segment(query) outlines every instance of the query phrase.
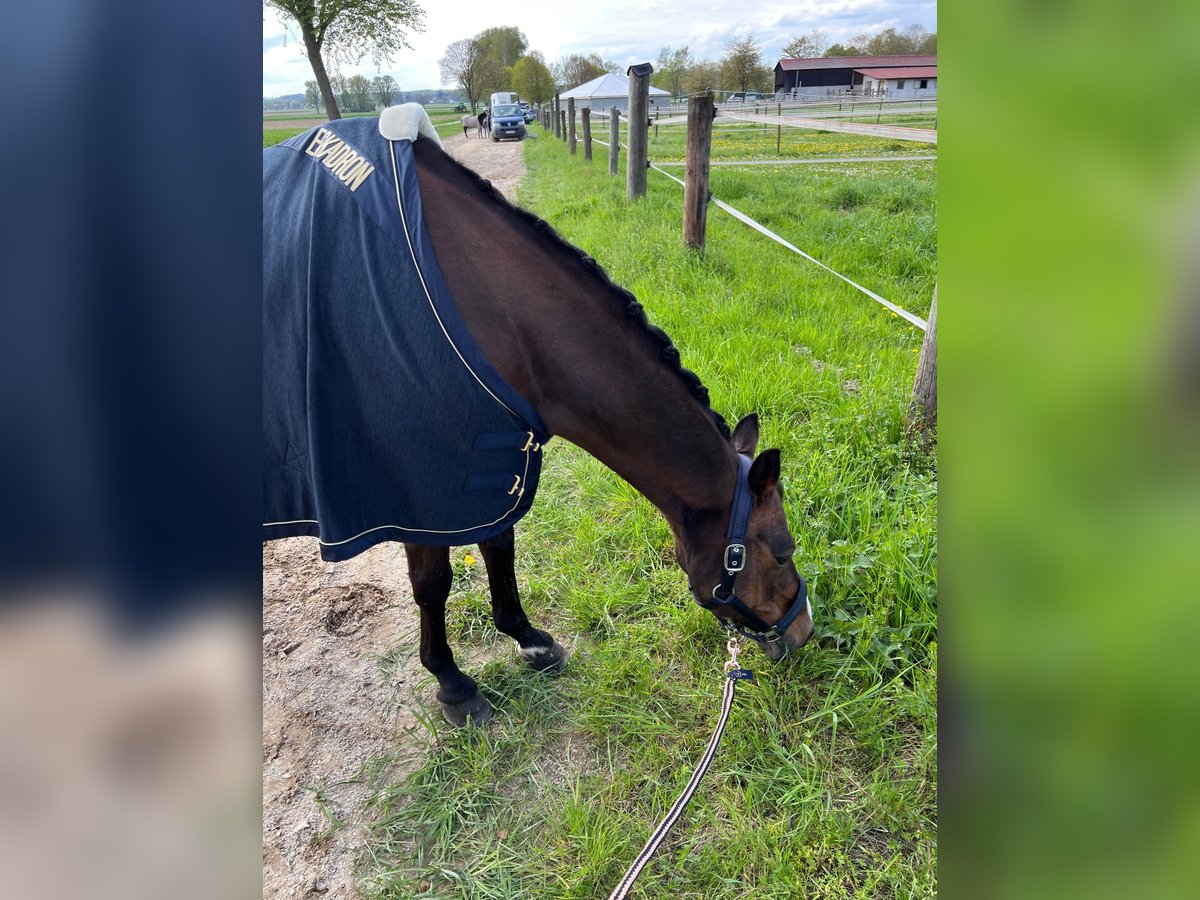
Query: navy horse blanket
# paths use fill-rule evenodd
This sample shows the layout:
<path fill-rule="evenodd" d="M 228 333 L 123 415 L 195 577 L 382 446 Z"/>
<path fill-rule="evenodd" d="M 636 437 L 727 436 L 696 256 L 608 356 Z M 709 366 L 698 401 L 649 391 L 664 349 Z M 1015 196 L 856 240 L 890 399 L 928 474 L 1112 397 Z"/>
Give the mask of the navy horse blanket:
<path fill-rule="evenodd" d="M 538 414 L 493 368 L 470 335 L 446 286 L 424 223 L 412 144 L 415 139 L 439 141 L 419 106 L 386 109 L 380 119 L 341 119 L 315 128 L 263 152 L 264 342 L 264 540 L 307 534 L 318 538 L 324 560 L 345 560 L 382 541 L 451 546 L 475 543 L 509 529 L 531 506 L 538 482 L 542 446 L 549 437 Z"/>

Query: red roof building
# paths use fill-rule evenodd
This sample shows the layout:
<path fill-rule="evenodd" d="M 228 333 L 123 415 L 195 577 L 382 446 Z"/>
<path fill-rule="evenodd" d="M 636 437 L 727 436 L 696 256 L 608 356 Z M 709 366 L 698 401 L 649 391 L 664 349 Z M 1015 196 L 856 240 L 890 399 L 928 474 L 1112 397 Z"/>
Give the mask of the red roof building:
<path fill-rule="evenodd" d="M 869 92 L 876 93 L 882 89 L 893 95 L 899 89 L 906 96 L 936 96 L 936 71 L 937 57 L 932 55 L 908 55 L 904 56 L 877 56 L 827 57 L 779 60 L 775 68 L 775 91 L 795 96 Z M 901 81 L 905 83 L 897 89 L 895 85 Z M 923 83 L 925 87 L 913 87 Z"/>

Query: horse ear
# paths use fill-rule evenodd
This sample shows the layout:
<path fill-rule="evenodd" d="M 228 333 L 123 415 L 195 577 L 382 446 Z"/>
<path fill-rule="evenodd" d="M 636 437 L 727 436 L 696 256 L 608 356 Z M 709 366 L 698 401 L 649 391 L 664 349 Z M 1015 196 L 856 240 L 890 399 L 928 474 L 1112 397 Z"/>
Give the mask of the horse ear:
<path fill-rule="evenodd" d="M 755 459 L 750 469 L 748 476 L 749 487 L 758 500 L 763 500 L 767 495 L 778 483 L 780 475 L 780 451 L 776 449 L 768 449 Z"/>
<path fill-rule="evenodd" d="M 738 422 L 732 434 L 733 445 L 737 453 L 753 457 L 759 438 L 759 423 L 757 413 L 750 413 Z"/>

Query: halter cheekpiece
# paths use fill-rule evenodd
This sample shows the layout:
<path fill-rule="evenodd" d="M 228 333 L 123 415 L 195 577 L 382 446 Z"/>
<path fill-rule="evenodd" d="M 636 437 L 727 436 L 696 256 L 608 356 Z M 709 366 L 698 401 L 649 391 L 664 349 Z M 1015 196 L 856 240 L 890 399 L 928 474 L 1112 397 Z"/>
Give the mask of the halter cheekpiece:
<path fill-rule="evenodd" d="M 719 583 L 713 588 L 711 601 L 700 601 L 701 605 L 710 610 L 726 628 L 762 644 L 767 644 L 781 638 L 798 616 L 807 606 L 807 587 L 804 578 L 798 575 L 800 582 L 796 595 L 784 616 L 775 625 L 769 625 L 735 594 L 734 587 L 737 574 L 745 568 L 746 554 L 745 541 L 753 500 L 748 477 L 752 462 L 749 456 L 739 453 L 738 468 L 723 560 L 724 573 Z M 750 624 L 748 628 L 716 612 L 716 607 L 722 605 L 732 608 Z"/>

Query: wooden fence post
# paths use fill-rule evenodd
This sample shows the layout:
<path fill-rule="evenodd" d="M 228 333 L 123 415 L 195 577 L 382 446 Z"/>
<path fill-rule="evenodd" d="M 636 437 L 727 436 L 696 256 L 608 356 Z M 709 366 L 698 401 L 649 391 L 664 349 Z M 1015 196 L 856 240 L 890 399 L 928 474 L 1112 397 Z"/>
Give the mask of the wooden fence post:
<path fill-rule="evenodd" d="M 710 157 L 712 126 L 715 110 L 712 91 L 689 96 L 683 228 L 685 244 L 700 250 L 704 250 L 709 193 Z"/>
<path fill-rule="evenodd" d="M 584 154 L 584 160 L 591 163 L 592 157 L 592 144 L 590 122 L 590 107 L 584 106 L 581 111 L 582 127 Z"/>
<path fill-rule="evenodd" d="M 914 383 L 913 395 L 909 410 L 908 429 L 910 435 L 919 437 L 925 440 L 932 438 L 937 422 L 937 385 L 936 336 L 937 290 L 936 284 Z"/>
<path fill-rule="evenodd" d="M 629 86 L 628 93 L 629 111 L 627 177 L 627 196 L 631 199 L 644 196 L 646 191 L 648 156 L 648 101 L 650 76 L 654 70 L 649 62 L 628 67 Z"/>
<path fill-rule="evenodd" d="M 553 121 L 554 135 L 556 138 L 560 137 L 560 95 L 556 93 L 554 100 L 552 115 L 553 115 Z"/>
<path fill-rule="evenodd" d="M 577 149 L 575 114 L 575 98 L 568 98 L 567 117 L 569 133 L 568 143 L 569 151 L 572 155 L 576 155 Z"/>
<path fill-rule="evenodd" d="M 616 175 L 618 172 L 618 161 L 620 146 L 619 138 L 620 130 L 620 115 L 618 107 L 611 107 L 610 118 L 609 166 L 609 175 Z"/>

